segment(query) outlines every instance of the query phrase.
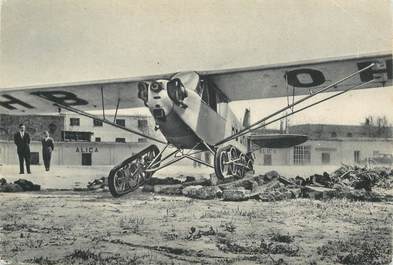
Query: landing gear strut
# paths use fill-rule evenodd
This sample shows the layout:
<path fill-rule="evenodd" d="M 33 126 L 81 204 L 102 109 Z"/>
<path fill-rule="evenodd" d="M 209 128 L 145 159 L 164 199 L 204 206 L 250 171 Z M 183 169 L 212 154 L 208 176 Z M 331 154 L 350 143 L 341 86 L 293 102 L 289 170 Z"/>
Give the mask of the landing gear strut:
<path fill-rule="evenodd" d="M 196 144 L 191 150 L 186 152 L 182 149 L 178 149 L 162 157 L 162 155 L 169 145 L 168 143 L 161 152 L 156 145 L 152 145 L 125 160 L 110 171 L 108 178 L 108 184 L 111 194 L 115 197 L 119 197 L 135 190 L 138 188 L 157 171 L 181 160 L 186 158 L 215 169 L 216 176 L 220 179 L 228 177 L 234 177 L 238 179 L 243 178 L 247 172 L 253 170 L 253 157 L 249 154 L 244 154 L 234 146 L 230 145 L 218 149 L 216 152 L 203 142 Z M 193 156 L 203 152 L 207 149 L 214 154 L 214 166 Z M 197 149 L 203 145 L 207 148 L 204 149 Z"/>
<path fill-rule="evenodd" d="M 111 193 L 114 197 L 118 197 L 133 191 L 137 189 L 141 185 L 149 178 L 153 175 L 154 171 L 145 172 L 145 171 L 153 162 L 158 161 L 158 163 L 155 163 L 153 168 L 158 167 L 161 155 L 157 146 L 155 145 L 151 145 L 143 150 L 137 154 L 132 156 L 125 160 L 121 163 L 113 168 L 110 172 L 108 178 L 108 183 L 109 189 Z"/>
<path fill-rule="evenodd" d="M 240 179 L 244 177 L 246 173 L 253 170 L 253 164 L 254 160 L 251 154 L 244 154 L 234 146 L 230 145 L 228 146 L 219 148 L 216 153 L 214 160 L 214 167 L 216 176 L 220 179 L 223 179 L 229 177 L 235 177 L 236 179 Z"/>

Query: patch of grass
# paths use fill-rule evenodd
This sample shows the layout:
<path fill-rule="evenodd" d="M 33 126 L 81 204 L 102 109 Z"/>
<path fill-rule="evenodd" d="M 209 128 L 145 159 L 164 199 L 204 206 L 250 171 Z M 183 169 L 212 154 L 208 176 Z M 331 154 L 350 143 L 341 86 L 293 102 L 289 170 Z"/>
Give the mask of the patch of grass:
<path fill-rule="evenodd" d="M 299 247 L 293 244 L 284 243 L 278 242 L 269 242 L 262 239 L 260 245 L 260 252 L 264 254 L 282 254 L 288 256 L 297 256 L 299 251 Z"/>
<path fill-rule="evenodd" d="M 228 210 L 208 211 L 203 212 L 203 213 L 200 218 L 202 219 L 205 218 L 221 218 L 229 216 L 234 217 L 239 216 L 243 217 L 247 217 L 251 222 L 252 219 L 256 219 L 261 216 L 257 211 L 253 210 L 251 210 L 243 209 L 238 206 L 237 208 Z"/>
<path fill-rule="evenodd" d="M 222 228 L 223 226 L 224 231 L 231 232 L 229 233 L 233 233 L 235 232 L 237 227 L 234 223 L 233 221 L 229 221 L 231 222 L 226 222 L 220 225 Z"/>
<path fill-rule="evenodd" d="M 177 215 L 175 211 L 175 210 L 168 208 L 167 207 L 166 211 L 165 215 L 164 215 L 162 220 L 165 222 L 168 222 L 170 218 L 176 217 Z"/>
<path fill-rule="evenodd" d="M 120 228 L 124 229 L 122 230 L 130 231 L 133 233 L 139 233 L 140 231 L 141 226 L 144 225 L 145 221 L 145 218 L 136 216 L 137 217 L 125 217 L 120 219 L 119 224 Z"/>
<path fill-rule="evenodd" d="M 390 260 L 392 252 L 391 246 L 389 242 L 379 241 L 381 242 L 373 241 L 366 241 L 368 240 L 361 241 L 357 240 L 343 241 L 339 240 L 340 241 L 330 241 L 325 245 L 317 248 L 317 253 L 322 256 L 322 259 L 329 258 L 339 262 L 343 264 L 352 265 L 378 265 L 387 264 L 392 260 Z"/>
<path fill-rule="evenodd" d="M 232 210 L 233 215 L 247 217 L 251 219 L 256 219 L 258 217 L 258 213 L 254 210 L 250 210 L 242 209 L 238 206 L 237 208 Z"/>
<path fill-rule="evenodd" d="M 162 232 L 161 235 L 162 236 L 164 240 L 168 241 L 172 241 L 178 239 L 178 237 L 179 237 L 177 233 L 171 232 Z"/>
<path fill-rule="evenodd" d="M 127 258 L 122 257 L 118 256 L 105 256 L 100 253 L 97 254 L 89 250 L 75 249 L 70 255 L 66 256 L 64 260 L 64 264 L 80 264 L 81 261 L 83 264 L 106 265 L 130 265 L 139 264 L 139 257 L 135 256 L 131 257 L 127 256 Z"/>
<path fill-rule="evenodd" d="M 57 261 L 53 260 L 51 260 L 47 257 L 39 256 L 41 257 L 35 257 L 32 259 L 25 260 L 25 262 L 30 263 L 32 263 L 42 265 L 53 265 L 57 264 Z"/>
<path fill-rule="evenodd" d="M 278 242 L 266 241 L 262 239 L 259 244 L 254 241 L 250 242 L 241 243 L 232 239 L 228 238 L 224 235 L 220 234 L 217 238 L 217 243 L 216 245 L 218 249 L 225 252 L 229 252 L 239 254 L 250 254 L 248 255 L 265 254 L 269 255 L 272 254 L 279 254 L 287 256 L 297 256 L 299 251 L 299 247 L 293 244 L 284 243 Z"/>
<path fill-rule="evenodd" d="M 273 241 L 277 242 L 286 243 L 292 243 L 294 241 L 294 237 L 289 235 L 289 234 L 286 235 L 278 233 L 273 233 L 273 234 L 270 239 Z"/>

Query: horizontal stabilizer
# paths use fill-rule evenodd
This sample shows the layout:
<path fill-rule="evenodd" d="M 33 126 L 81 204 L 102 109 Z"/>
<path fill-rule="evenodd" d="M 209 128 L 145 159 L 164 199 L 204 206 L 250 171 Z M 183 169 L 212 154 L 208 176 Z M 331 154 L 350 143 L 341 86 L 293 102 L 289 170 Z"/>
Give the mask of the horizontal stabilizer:
<path fill-rule="evenodd" d="M 258 145 L 259 147 L 266 148 L 287 148 L 304 143 L 309 139 L 306 135 L 290 134 L 263 134 L 261 135 L 251 135 L 247 137 L 251 141 L 251 145 Z"/>

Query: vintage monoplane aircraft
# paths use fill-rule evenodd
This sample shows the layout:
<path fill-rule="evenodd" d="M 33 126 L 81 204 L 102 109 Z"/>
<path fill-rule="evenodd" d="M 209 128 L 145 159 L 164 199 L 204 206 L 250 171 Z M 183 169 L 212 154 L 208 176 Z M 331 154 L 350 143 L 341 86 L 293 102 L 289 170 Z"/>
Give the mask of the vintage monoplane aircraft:
<path fill-rule="evenodd" d="M 290 147 L 306 141 L 307 137 L 300 135 L 249 135 L 252 131 L 342 94 L 352 89 L 392 86 L 392 52 L 382 53 L 297 63 L 215 71 L 183 72 L 135 78 L 25 87 L 0 88 L 0 112 L 13 114 L 24 113 L 52 113 L 63 109 L 96 119 L 165 145 L 160 151 L 156 145 L 152 145 L 117 165 L 110 171 L 108 179 L 110 191 L 115 196 L 120 196 L 136 189 L 156 171 L 185 158 L 199 162 L 213 168 L 220 179 L 228 176 L 243 177 L 247 171 L 253 170 L 253 146 L 276 148 Z M 301 100 L 294 101 L 251 125 L 247 110 L 242 123 L 237 119 L 227 104 L 232 101 L 305 95 Z M 131 128 L 125 128 L 105 118 L 105 109 L 119 109 L 132 108 L 146 106 L 150 111 L 155 120 L 157 129 L 161 131 L 166 140 L 155 138 Z M 298 109 L 293 108 L 320 93 L 339 91 L 323 99 Z M 206 151 L 214 154 L 214 162 L 212 166 L 193 155 Z M 85 111 L 102 110 L 104 117 L 99 117 Z M 163 155 L 168 146 L 176 149 Z"/>

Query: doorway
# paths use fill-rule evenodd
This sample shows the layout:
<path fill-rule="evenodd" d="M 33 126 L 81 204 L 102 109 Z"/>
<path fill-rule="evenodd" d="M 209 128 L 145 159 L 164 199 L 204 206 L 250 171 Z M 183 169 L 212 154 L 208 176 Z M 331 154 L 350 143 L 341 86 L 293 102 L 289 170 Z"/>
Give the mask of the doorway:
<path fill-rule="evenodd" d="M 82 165 L 85 166 L 91 166 L 92 164 L 92 154 L 90 153 L 82 153 Z"/>
<path fill-rule="evenodd" d="M 271 154 L 264 154 L 264 165 L 272 165 L 272 158 Z"/>

